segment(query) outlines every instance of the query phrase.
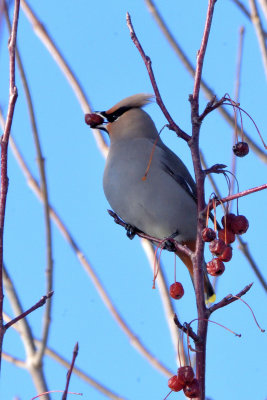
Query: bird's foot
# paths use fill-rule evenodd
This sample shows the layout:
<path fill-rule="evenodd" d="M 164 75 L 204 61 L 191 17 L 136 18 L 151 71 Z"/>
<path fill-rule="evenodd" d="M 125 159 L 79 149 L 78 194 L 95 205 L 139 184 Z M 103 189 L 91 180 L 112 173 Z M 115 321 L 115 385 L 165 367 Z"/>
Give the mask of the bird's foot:
<path fill-rule="evenodd" d="M 126 234 L 129 239 L 132 240 L 135 236 L 138 231 L 135 227 L 129 224 L 125 224 Z"/>
<path fill-rule="evenodd" d="M 164 245 L 163 249 L 164 249 L 171 252 L 175 252 L 176 250 L 175 244 L 173 243 L 172 239 L 167 239 L 164 241 Z"/>

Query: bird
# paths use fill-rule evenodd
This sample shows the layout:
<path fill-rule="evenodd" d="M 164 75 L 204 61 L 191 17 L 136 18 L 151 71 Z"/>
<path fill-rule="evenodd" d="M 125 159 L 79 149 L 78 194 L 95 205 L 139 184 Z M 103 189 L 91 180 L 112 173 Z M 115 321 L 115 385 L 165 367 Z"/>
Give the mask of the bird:
<path fill-rule="evenodd" d="M 152 102 L 154 95 L 141 93 L 133 95 L 122 100 L 106 111 L 96 112 L 92 114 L 86 114 L 85 121 L 94 129 L 100 129 L 108 133 L 110 141 L 110 145 L 104 171 L 103 182 L 104 193 L 110 205 L 116 214 L 127 224 L 135 229 L 155 238 L 162 240 L 172 237 L 179 243 L 187 246 L 190 250 L 195 251 L 197 231 L 197 198 L 196 183 L 182 160 L 169 148 L 161 140 L 152 118 L 142 108 Z M 214 290 L 209 280 L 204 263 L 204 286 L 206 301 L 211 302 L 215 300 Z M 194 285 L 192 258 L 176 249 L 176 253 L 188 269 Z"/>

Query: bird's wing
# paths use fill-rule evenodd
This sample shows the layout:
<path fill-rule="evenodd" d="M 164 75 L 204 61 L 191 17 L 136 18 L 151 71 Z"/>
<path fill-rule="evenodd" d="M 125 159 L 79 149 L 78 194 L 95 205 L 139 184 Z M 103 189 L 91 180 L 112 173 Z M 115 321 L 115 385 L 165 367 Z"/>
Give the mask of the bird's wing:
<path fill-rule="evenodd" d="M 162 165 L 165 171 L 193 198 L 196 203 L 197 201 L 197 197 L 196 184 L 188 170 L 180 158 L 175 155 L 170 149 L 161 142 L 159 145 L 163 151 L 162 154 Z"/>

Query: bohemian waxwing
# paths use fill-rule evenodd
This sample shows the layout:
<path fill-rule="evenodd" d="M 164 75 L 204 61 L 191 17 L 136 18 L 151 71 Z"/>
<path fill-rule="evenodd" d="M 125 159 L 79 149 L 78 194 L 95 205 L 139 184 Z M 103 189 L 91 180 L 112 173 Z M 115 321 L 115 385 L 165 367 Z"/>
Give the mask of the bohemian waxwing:
<path fill-rule="evenodd" d="M 103 182 L 105 196 L 113 209 L 123 221 L 150 236 L 160 239 L 172 237 L 180 243 L 185 244 L 194 252 L 195 248 L 197 227 L 196 185 L 185 165 L 162 141 L 151 118 L 142 108 L 152 100 L 153 95 L 141 94 L 136 94 L 121 101 L 105 112 L 99 112 L 87 115 L 87 123 L 93 128 L 98 128 L 106 131 L 110 138 L 110 146 L 106 163 Z M 204 279 L 205 295 L 211 301 L 215 301 L 214 291 L 210 283 L 205 269 Z M 176 253 L 186 266 L 193 281 L 193 266 L 190 258 L 179 251 Z M 149 159 L 151 162 L 148 169 Z"/>

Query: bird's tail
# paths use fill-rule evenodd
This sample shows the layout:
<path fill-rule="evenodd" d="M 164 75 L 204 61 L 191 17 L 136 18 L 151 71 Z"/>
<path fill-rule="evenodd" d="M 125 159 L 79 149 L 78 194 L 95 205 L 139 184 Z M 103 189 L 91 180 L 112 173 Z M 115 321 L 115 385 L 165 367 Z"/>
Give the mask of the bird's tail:
<path fill-rule="evenodd" d="M 206 269 L 206 264 L 204 264 L 204 287 L 206 302 L 209 303 L 213 303 L 216 299 L 215 291 L 214 291 L 213 287 L 210 282 Z M 187 268 L 190 274 L 191 279 L 194 286 L 193 271 L 193 265 L 190 257 L 186 255 L 178 250 L 177 252 L 176 250 L 176 255 L 180 258 Z M 187 242 L 185 243 L 187 246 L 191 251 L 195 251 L 195 243 L 196 242 L 192 241 L 191 242 Z"/>

